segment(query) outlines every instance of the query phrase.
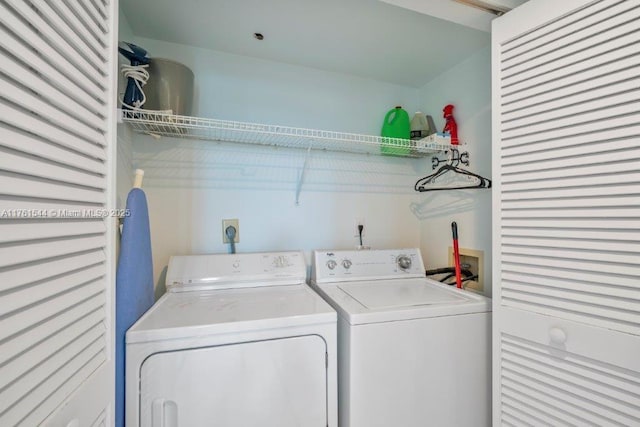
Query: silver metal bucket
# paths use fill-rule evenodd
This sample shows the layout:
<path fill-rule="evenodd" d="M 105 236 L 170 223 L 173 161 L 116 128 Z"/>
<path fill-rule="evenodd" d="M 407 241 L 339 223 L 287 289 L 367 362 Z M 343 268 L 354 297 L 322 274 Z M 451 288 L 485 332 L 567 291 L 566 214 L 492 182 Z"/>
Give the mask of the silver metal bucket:
<path fill-rule="evenodd" d="M 149 69 L 150 78 L 143 89 L 147 98 L 143 108 L 147 110 L 172 110 L 174 115 L 191 115 L 192 111 L 194 80 L 194 74 L 189 68 L 182 64 L 171 60 L 159 58 L 151 58 Z"/>

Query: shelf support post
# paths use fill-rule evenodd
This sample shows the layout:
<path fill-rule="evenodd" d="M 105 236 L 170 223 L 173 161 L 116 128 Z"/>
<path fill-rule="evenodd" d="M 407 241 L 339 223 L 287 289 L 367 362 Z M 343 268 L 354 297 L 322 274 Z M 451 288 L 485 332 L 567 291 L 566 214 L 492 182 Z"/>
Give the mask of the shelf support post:
<path fill-rule="evenodd" d="M 301 191 L 305 173 L 307 168 L 308 162 L 308 160 L 310 156 L 311 149 L 311 145 L 309 145 L 309 146 L 305 155 L 305 156 L 302 168 L 298 176 L 298 180 L 296 188 L 295 203 L 296 206 L 299 206 L 299 199 Z"/>

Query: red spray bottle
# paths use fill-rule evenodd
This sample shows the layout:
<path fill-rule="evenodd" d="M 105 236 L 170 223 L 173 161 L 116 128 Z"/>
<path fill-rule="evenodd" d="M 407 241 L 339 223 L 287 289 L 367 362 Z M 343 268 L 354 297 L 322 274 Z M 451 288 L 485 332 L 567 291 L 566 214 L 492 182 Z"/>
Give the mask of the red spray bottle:
<path fill-rule="evenodd" d="M 457 131 L 457 125 L 455 120 L 453 116 L 453 112 L 454 106 L 450 104 L 443 107 L 443 116 L 446 121 L 445 126 L 442 132 L 449 132 L 451 137 L 451 145 L 459 145 L 459 141 Z"/>

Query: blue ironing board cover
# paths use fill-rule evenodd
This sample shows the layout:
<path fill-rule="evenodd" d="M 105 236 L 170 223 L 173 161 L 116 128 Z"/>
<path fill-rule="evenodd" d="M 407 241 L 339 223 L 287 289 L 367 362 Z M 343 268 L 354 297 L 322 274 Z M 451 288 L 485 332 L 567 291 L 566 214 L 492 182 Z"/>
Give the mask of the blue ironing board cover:
<path fill-rule="evenodd" d="M 154 291 L 152 257 L 147 200 L 144 192 L 138 188 L 134 188 L 129 192 L 126 205 L 129 215 L 124 218 L 116 277 L 116 329 L 115 333 L 116 345 L 115 359 L 116 365 L 116 378 L 115 427 L 123 427 L 125 418 L 125 332 L 154 304 Z"/>

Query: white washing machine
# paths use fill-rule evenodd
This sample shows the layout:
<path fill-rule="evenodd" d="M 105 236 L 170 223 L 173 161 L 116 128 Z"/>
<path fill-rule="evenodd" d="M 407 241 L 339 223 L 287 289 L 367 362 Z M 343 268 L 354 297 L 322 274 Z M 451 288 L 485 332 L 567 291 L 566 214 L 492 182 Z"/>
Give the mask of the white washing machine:
<path fill-rule="evenodd" d="M 130 427 L 189 427 L 212 426 L 237 427 L 265 426 L 276 427 L 337 427 L 336 311 L 305 284 L 306 266 L 302 252 L 280 252 L 225 255 L 177 256 L 171 258 L 167 273 L 167 293 L 126 333 L 126 424 Z"/>
<path fill-rule="evenodd" d="M 476 427 L 489 426 L 491 420 L 491 302 L 488 298 L 427 279 L 419 248 L 401 250 L 315 251 L 313 260 L 312 285 L 338 312 L 338 345 L 339 421 L 340 427 Z"/>

